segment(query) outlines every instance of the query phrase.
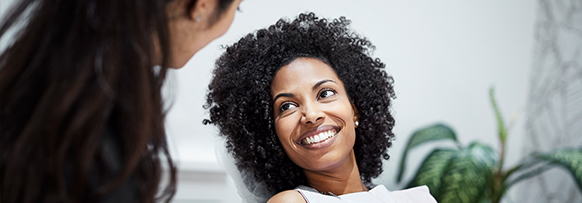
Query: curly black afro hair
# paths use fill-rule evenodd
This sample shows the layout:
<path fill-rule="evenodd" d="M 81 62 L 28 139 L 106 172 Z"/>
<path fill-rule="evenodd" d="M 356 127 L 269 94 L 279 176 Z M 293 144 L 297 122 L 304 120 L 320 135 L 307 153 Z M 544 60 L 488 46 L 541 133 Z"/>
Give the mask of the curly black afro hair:
<path fill-rule="evenodd" d="M 394 120 L 390 112 L 391 101 L 395 96 L 393 89 L 393 79 L 384 70 L 385 65 L 378 59 L 370 58 L 374 47 L 367 39 L 361 37 L 349 30 L 350 21 L 343 17 L 329 21 L 325 19 L 316 17 L 313 13 L 300 14 L 294 21 L 282 19 L 268 28 L 259 30 L 244 37 L 234 44 L 226 48 L 226 52 L 217 60 L 213 79 L 210 85 L 205 108 L 210 110 L 210 119 L 204 120 L 205 124 L 211 123 L 219 126 L 221 135 L 227 138 L 227 148 L 234 156 L 238 169 L 244 173 L 252 175 L 255 181 L 264 184 L 273 194 L 307 184 L 306 178 L 301 169 L 288 158 L 275 132 L 271 94 L 271 83 L 277 71 L 295 59 L 301 57 L 309 57 L 318 59 L 331 66 L 344 84 L 349 97 L 358 111 L 359 126 L 356 130 L 356 138 L 354 150 L 361 177 L 365 185 L 371 185 L 371 179 L 377 177 L 382 171 L 382 159 L 388 159 L 387 150 L 392 144 Z"/>

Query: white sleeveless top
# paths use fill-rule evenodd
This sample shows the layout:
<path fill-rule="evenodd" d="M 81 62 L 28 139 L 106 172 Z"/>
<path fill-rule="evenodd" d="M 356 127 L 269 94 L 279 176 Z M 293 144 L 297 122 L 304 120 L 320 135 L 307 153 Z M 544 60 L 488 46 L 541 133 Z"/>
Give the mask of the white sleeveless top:
<path fill-rule="evenodd" d="M 368 191 L 352 193 L 336 196 L 321 194 L 312 188 L 304 186 L 296 188 L 295 190 L 299 191 L 307 203 L 358 203 L 362 202 L 371 203 L 435 203 L 437 202 L 431 195 L 427 186 L 420 186 L 408 189 L 390 192 L 383 185 L 379 185 Z"/>

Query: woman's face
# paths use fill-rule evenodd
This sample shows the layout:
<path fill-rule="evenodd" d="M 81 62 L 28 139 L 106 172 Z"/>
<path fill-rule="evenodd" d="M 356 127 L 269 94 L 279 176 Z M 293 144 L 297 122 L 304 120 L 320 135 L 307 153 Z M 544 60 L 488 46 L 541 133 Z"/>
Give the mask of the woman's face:
<path fill-rule="evenodd" d="M 184 0 L 177 0 L 169 6 L 168 13 L 170 19 L 169 23 L 170 45 L 171 52 L 170 63 L 170 67 L 175 68 L 182 68 L 186 63 L 194 54 L 212 41 L 226 33 L 233 21 L 236 11 L 242 0 L 235 0 L 225 9 L 223 13 L 219 13 L 217 8 L 219 0 L 198 0 L 193 11 L 188 11 L 184 9 L 190 1 Z"/>
<path fill-rule="evenodd" d="M 358 119 L 342 82 L 331 67 L 316 58 L 298 58 L 278 71 L 273 79 L 271 89 L 272 98 L 274 102 L 273 106 L 276 132 L 279 139 L 289 158 L 296 164 L 305 170 L 318 171 L 330 170 L 346 161 L 352 151 L 355 140 L 355 129 L 354 122 Z"/>

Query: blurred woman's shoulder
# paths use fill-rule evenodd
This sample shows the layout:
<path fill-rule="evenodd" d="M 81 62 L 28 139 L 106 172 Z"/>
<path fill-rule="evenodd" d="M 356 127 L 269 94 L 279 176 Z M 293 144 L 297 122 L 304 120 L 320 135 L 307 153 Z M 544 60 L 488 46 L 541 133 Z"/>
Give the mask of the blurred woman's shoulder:
<path fill-rule="evenodd" d="M 269 199 L 267 203 L 306 203 L 306 202 L 302 195 L 296 190 L 285 190 L 287 191 L 280 192 L 275 195 Z"/>

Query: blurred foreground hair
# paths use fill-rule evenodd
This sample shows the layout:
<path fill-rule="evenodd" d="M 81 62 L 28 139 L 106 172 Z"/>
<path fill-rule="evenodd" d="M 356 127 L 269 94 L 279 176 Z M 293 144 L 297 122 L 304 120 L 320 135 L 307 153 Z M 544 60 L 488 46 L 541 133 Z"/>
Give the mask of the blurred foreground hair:
<path fill-rule="evenodd" d="M 119 189 L 117 195 L 140 195 L 133 198 L 141 202 L 169 201 L 175 192 L 176 170 L 168 151 L 164 127 L 164 114 L 161 91 L 166 75 L 169 47 L 166 5 L 173 0 L 24 0 L 16 2 L 0 24 L 0 37 L 14 39 L 0 56 L 0 164 L 1 186 L 0 203 L 23 202 L 96 202 L 107 200 L 109 193 Z M 169 180 L 162 192 L 158 191 L 164 159 L 169 172 Z M 160 66 L 153 63 L 156 51 L 155 44 L 159 45 L 162 60 Z"/>

